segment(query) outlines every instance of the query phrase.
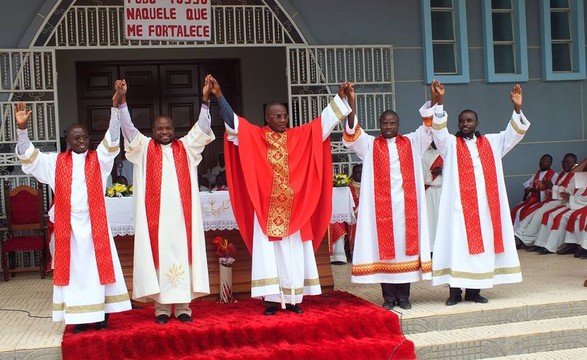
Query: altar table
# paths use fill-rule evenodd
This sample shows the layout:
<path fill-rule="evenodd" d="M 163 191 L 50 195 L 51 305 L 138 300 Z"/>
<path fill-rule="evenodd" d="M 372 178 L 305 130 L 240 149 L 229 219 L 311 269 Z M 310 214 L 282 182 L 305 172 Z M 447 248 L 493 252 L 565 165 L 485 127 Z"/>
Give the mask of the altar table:
<path fill-rule="evenodd" d="M 233 243 L 237 249 L 236 260 L 233 266 L 233 290 L 238 297 L 250 297 L 251 257 L 238 231 L 238 226 L 234 217 L 228 191 L 219 191 L 217 192 L 200 192 L 200 197 L 205 235 L 210 286 L 211 294 L 208 299 L 215 300 L 219 291 L 219 264 L 215 245 L 211 242 L 215 237 L 220 236 Z M 132 197 L 107 198 L 106 203 L 107 214 L 111 230 L 114 237 L 129 292 L 132 293 L 132 276 L 134 241 L 134 206 Z M 345 187 L 333 188 L 333 209 L 331 217 L 331 223 L 355 223 L 352 196 L 349 189 Z M 316 254 L 316 258 L 321 285 L 324 290 L 332 289 L 334 285 L 330 265 L 329 247 L 326 237 L 322 242 Z"/>

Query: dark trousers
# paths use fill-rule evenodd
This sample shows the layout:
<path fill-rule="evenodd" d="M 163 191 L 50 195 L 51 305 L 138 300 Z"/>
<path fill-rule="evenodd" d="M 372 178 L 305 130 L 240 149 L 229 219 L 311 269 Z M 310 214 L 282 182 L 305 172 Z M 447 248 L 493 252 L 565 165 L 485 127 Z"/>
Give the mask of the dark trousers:
<path fill-rule="evenodd" d="M 461 288 L 458 288 L 450 287 L 449 290 L 450 297 L 456 297 L 461 296 L 462 292 Z M 481 289 L 466 289 L 466 294 L 468 294 L 470 296 L 475 296 L 479 294 L 480 294 Z"/>
<path fill-rule="evenodd" d="M 395 284 L 387 283 L 381 283 L 381 285 L 384 301 L 388 302 L 394 302 L 400 300 L 409 300 L 410 290 L 410 283 Z"/>

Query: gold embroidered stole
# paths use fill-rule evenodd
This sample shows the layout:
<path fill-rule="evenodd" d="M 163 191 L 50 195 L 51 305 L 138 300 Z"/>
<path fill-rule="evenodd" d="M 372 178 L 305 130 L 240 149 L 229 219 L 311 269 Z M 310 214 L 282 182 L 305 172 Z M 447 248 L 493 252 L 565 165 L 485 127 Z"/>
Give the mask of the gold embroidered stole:
<path fill-rule="evenodd" d="M 273 180 L 270 198 L 266 233 L 269 238 L 281 238 L 287 236 L 289 232 L 290 221 L 293 207 L 294 191 L 290 185 L 287 144 L 287 136 L 286 132 L 279 133 L 279 132 L 270 131 L 266 133 L 267 151 L 267 159 L 273 170 Z"/>

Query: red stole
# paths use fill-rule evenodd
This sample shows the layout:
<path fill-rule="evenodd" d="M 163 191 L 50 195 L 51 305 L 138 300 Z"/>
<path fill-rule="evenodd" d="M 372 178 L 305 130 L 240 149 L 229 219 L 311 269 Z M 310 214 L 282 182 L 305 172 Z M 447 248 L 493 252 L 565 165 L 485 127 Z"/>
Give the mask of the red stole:
<path fill-rule="evenodd" d="M 555 216 L 553 220 L 553 224 L 551 228 L 551 230 L 558 230 L 562 221 L 562 217 L 563 215 L 571 210 L 572 209 L 568 208 L 567 209 L 559 213 Z M 586 191 L 585 189 L 581 195 L 582 196 L 586 196 L 587 194 L 587 188 Z M 544 222 L 544 216 L 542 224 L 547 225 L 548 215 L 546 218 L 546 222 Z M 569 217 L 569 222 L 571 222 L 571 219 L 576 211 L 573 211 L 570 218 Z M 576 194 L 578 190 L 579 189 L 575 189 L 574 194 Z M 576 221 L 577 215 L 572 221 L 572 222 Z M 577 210 L 581 212 L 582 209 Z M 561 206 L 564 207 L 568 207 L 566 206 Z M 556 208 L 560 208 L 562 207 L 558 207 Z"/>
<path fill-rule="evenodd" d="M 529 214 L 523 210 L 526 208 L 536 203 L 540 202 L 540 192 L 532 192 L 528 198 L 520 203 L 514 207 L 511 211 L 512 223 L 515 219 L 515 216 L 517 212 L 521 210 L 519 220 L 522 220 Z M 533 178 L 531 187 L 534 189 L 538 189 L 537 181 L 540 180 L 540 171 L 538 171 Z M 551 180 L 555 173 L 552 169 L 548 169 L 541 180 Z"/>
<path fill-rule="evenodd" d="M 395 260 L 395 250 L 393 216 L 391 192 L 391 180 L 389 151 L 387 139 L 381 136 L 374 140 L 373 151 L 375 208 L 379 255 L 381 260 Z M 411 256 L 418 255 L 419 250 L 418 213 L 417 196 L 411 143 L 409 139 L 398 134 L 396 138 L 396 146 L 398 152 L 404 192 L 404 203 L 406 238 L 406 255 Z"/>
<path fill-rule="evenodd" d="M 541 201 L 540 200 L 540 192 L 532 192 L 530 196 L 527 200 L 527 201 L 532 203 Z M 552 169 L 548 169 L 544 176 L 543 175 L 542 181 L 547 180 L 551 180 L 555 173 Z M 535 183 L 539 180 L 539 176 L 540 172 L 537 172 L 534 177 L 531 187 L 534 189 L 538 189 L 538 185 Z"/>
<path fill-rule="evenodd" d="M 460 191 L 469 251 L 471 255 L 483 253 L 484 249 L 478 203 L 477 190 L 475 175 L 473 169 L 473 163 L 471 155 L 464 138 L 458 136 L 456 140 L 459 183 Z M 494 242 L 494 250 L 496 254 L 504 252 L 503 237 L 501 225 L 501 219 L 497 175 L 495 161 L 490 143 L 484 136 L 477 136 L 477 146 L 485 179 L 485 189 L 489 207 L 492 225 Z"/>
<path fill-rule="evenodd" d="M 328 227 L 330 220 L 332 205 L 332 161 L 329 138 L 323 141 L 321 119 L 317 118 L 308 124 L 288 129 L 284 133 L 276 134 L 267 127 L 260 128 L 239 117 L 238 146 L 227 140 L 226 135 L 224 144 L 228 187 L 234 214 L 242 236 L 248 250 L 252 251 L 254 216 L 256 215 L 262 230 L 272 240 L 277 240 L 301 230 L 302 241 L 313 240 L 314 251 L 317 249 Z M 281 237 L 268 234 L 271 225 L 271 231 L 282 231 Z M 274 184 L 280 184 L 284 191 L 280 193 Z M 285 214 L 279 214 L 276 210 L 284 210 Z"/>
<path fill-rule="evenodd" d="M 159 267 L 159 227 L 161 196 L 162 168 L 163 164 L 161 144 L 151 139 L 148 145 L 147 156 L 145 197 L 145 207 L 152 253 L 155 268 Z M 185 149 L 181 141 L 175 140 L 171 144 L 180 194 L 185 225 L 186 227 L 188 259 L 190 264 L 192 263 L 192 206 L 191 181 L 189 169 L 189 160 Z"/>
<path fill-rule="evenodd" d="M 68 150 L 67 152 L 58 154 L 56 166 L 55 183 L 55 220 L 54 224 L 55 244 L 54 285 L 59 286 L 69 286 L 70 274 L 71 244 L 71 199 L 73 166 L 72 151 Z M 114 284 L 115 279 L 110 242 L 100 165 L 96 151 L 88 150 L 85 162 L 85 174 L 92 235 L 97 266 L 101 285 Z"/>
<path fill-rule="evenodd" d="M 570 217 L 566 226 L 566 231 L 571 232 L 571 233 L 575 231 L 575 222 L 579 219 L 577 218 L 581 217 L 580 224 L 580 229 L 584 229 L 585 223 L 585 219 L 586 219 L 585 215 L 587 215 L 587 206 L 586 206 L 582 208 L 574 211 L 573 212 Z"/>
<path fill-rule="evenodd" d="M 521 211 L 520 216 L 520 220 L 522 220 L 540 208 L 545 204 L 551 201 L 553 201 L 551 192 L 544 201 L 526 207 Z M 567 173 L 559 173 L 556 180 L 555 185 L 563 187 L 567 187 L 571 180 L 574 176 L 574 172 L 569 172 Z"/>

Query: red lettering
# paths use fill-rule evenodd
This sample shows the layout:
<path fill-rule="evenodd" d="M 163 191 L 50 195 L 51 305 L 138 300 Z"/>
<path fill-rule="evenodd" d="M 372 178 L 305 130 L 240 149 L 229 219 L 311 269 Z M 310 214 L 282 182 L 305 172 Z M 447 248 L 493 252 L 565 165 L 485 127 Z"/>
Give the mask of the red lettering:
<path fill-rule="evenodd" d="M 192 25 L 188 26 L 184 25 L 148 25 L 148 37 L 169 38 L 187 38 L 185 37 L 194 38 L 196 37 L 201 38 L 210 38 L 210 30 L 209 26 L 205 25 Z"/>
<path fill-rule="evenodd" d="M 207 9 L 203 8 L 197 8 L 195 9 L 187 8 L 185 14 L 186 12 L 186 16 L 187 20 L 207 20 L 208 18 L 208 13 Z"/>
<path fill-rule="evenodd" d="M 169 9 L 163 8 L 128 8 L 126 11 L 126 16 L 128 20 L 176 20 L 176 9 L 174 8 Z"/>
<path fill-rule="evenodd" d="M 127 32 L 129 37 L 133 37 L 134 36 L 139 37 L 143 35 L 143 29 L 141 25 L 129 25 L 131 24 L 127 25 Z"/>

